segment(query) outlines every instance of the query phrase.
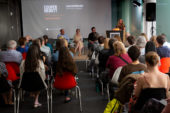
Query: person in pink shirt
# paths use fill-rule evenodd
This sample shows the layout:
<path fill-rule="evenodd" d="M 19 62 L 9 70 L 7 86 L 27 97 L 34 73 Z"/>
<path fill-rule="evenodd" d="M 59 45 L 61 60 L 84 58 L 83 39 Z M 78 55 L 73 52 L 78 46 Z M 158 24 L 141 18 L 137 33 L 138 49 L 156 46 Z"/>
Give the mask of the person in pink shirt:
<path fill-rule="evenodd" d="M 126 51 L 125 47 L 123 43 L 119 41 L 117 41 L 113 44 L 114 48 L 114 53 L 115 51 L 114 55 L 110 56 L 108 60 L 107 61 L 106 67 L 109 68 L 109 75 L 111 79 L 115 71 L 118 67 L 123 66 L 132 62 L 132 61 L 128 55 Z"/>

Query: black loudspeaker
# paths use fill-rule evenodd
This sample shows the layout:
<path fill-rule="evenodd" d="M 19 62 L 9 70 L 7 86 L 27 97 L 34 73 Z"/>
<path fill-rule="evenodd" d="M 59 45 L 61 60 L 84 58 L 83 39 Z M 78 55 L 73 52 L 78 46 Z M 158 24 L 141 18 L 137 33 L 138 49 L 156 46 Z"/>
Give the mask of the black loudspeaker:
<path fill-rule="evenodd" d="M 146 21 L 155 21 L 156 19 L 156 3 L 147 3 L 146 6 Z"/>

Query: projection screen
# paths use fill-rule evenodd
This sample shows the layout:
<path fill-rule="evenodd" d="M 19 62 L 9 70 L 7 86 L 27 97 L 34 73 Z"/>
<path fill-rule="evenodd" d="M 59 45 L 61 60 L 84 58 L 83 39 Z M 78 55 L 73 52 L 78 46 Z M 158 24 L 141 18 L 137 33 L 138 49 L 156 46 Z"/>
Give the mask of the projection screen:
<path fill-rule="evenodd" d="M 67 34 L 71 39 L 74 36 L 76 28 L 80 28 L 82 34 L 84 38 L 87 38 L 89 33 L 91 32 L 91 27 L 95 26 L 97 31 L 100 35 L 106 35 L 106 30 L 110 30 L 111 28 L 111 0 L 22 0 L 22 9 L 23 27 L 23 31 L 24 35 L 29 35 L 35 38 L 42 36 L 45 34 L 49 36 L 51 38 L 56 38 L 61 28 L 65 29 L 65 34 Z"/>

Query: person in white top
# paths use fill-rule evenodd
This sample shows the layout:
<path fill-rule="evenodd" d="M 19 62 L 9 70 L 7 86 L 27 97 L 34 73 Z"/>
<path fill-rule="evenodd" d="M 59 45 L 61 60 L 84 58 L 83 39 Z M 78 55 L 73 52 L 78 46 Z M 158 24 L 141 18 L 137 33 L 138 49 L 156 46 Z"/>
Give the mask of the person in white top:
<path fill-rule="evenodd" d="M 47 86 L 45 82 L 46 76 L 45 71 L 45 67 L 43 61 L 41 59 L 40 54 L 40 50 L 38 45 L 32 44 L 34 45 L 31 45 L 27 53 L 27 55 L 26 60 L 23 60 L 20 66 L 20 79 L 19 86 L 20 88 L 24 72 L 38 72 L 43 82 L 45 88 L 47 88 Z M 40 104 L 38 99 L 39 97 L 40 91 L 35 92 L 33 94 L 35 95 L 34 108 L 36 108 L 40 106 L 42 105 Z M 31 84 L 31 81 L 30 82 Z"/>
<path fill-rule="evenodd" d="M 75 49 L 75 53 L 76 53 L 78 49 L 79 55 L 80 56 L 82 51 L 83 45 L 83 39 L 81 34 L 80 33 L 80 29 L 76 29 L 76 33 L 74 37 L 74 42 L 76 45 Z"/>

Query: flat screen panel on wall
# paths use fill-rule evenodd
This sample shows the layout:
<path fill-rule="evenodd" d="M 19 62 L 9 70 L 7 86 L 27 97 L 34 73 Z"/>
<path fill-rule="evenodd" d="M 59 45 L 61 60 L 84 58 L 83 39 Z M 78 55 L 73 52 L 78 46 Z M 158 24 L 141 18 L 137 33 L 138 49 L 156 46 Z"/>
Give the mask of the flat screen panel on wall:
<path fill-rule="evenodd" d="M 45 34 L 50 36 L 48 37 L 52 38 L 56 38 L 59 33 L 59 29 L 63 28 L 65 29 L 65 33 L 71 38 L 74 36 L 76 28 L 80 28 L 82 34 L 84 38 L 87 38 L 89 33 L 92 26 L 96 27 L 97 32 L 102 35 L 105 35 L 106 30 L 112 29 L 111 28 L 111 0 L 22 0 L 22 7 L 23 27 L 24 35 L 29 35 L 35 38 L 39 37 Z"/>

